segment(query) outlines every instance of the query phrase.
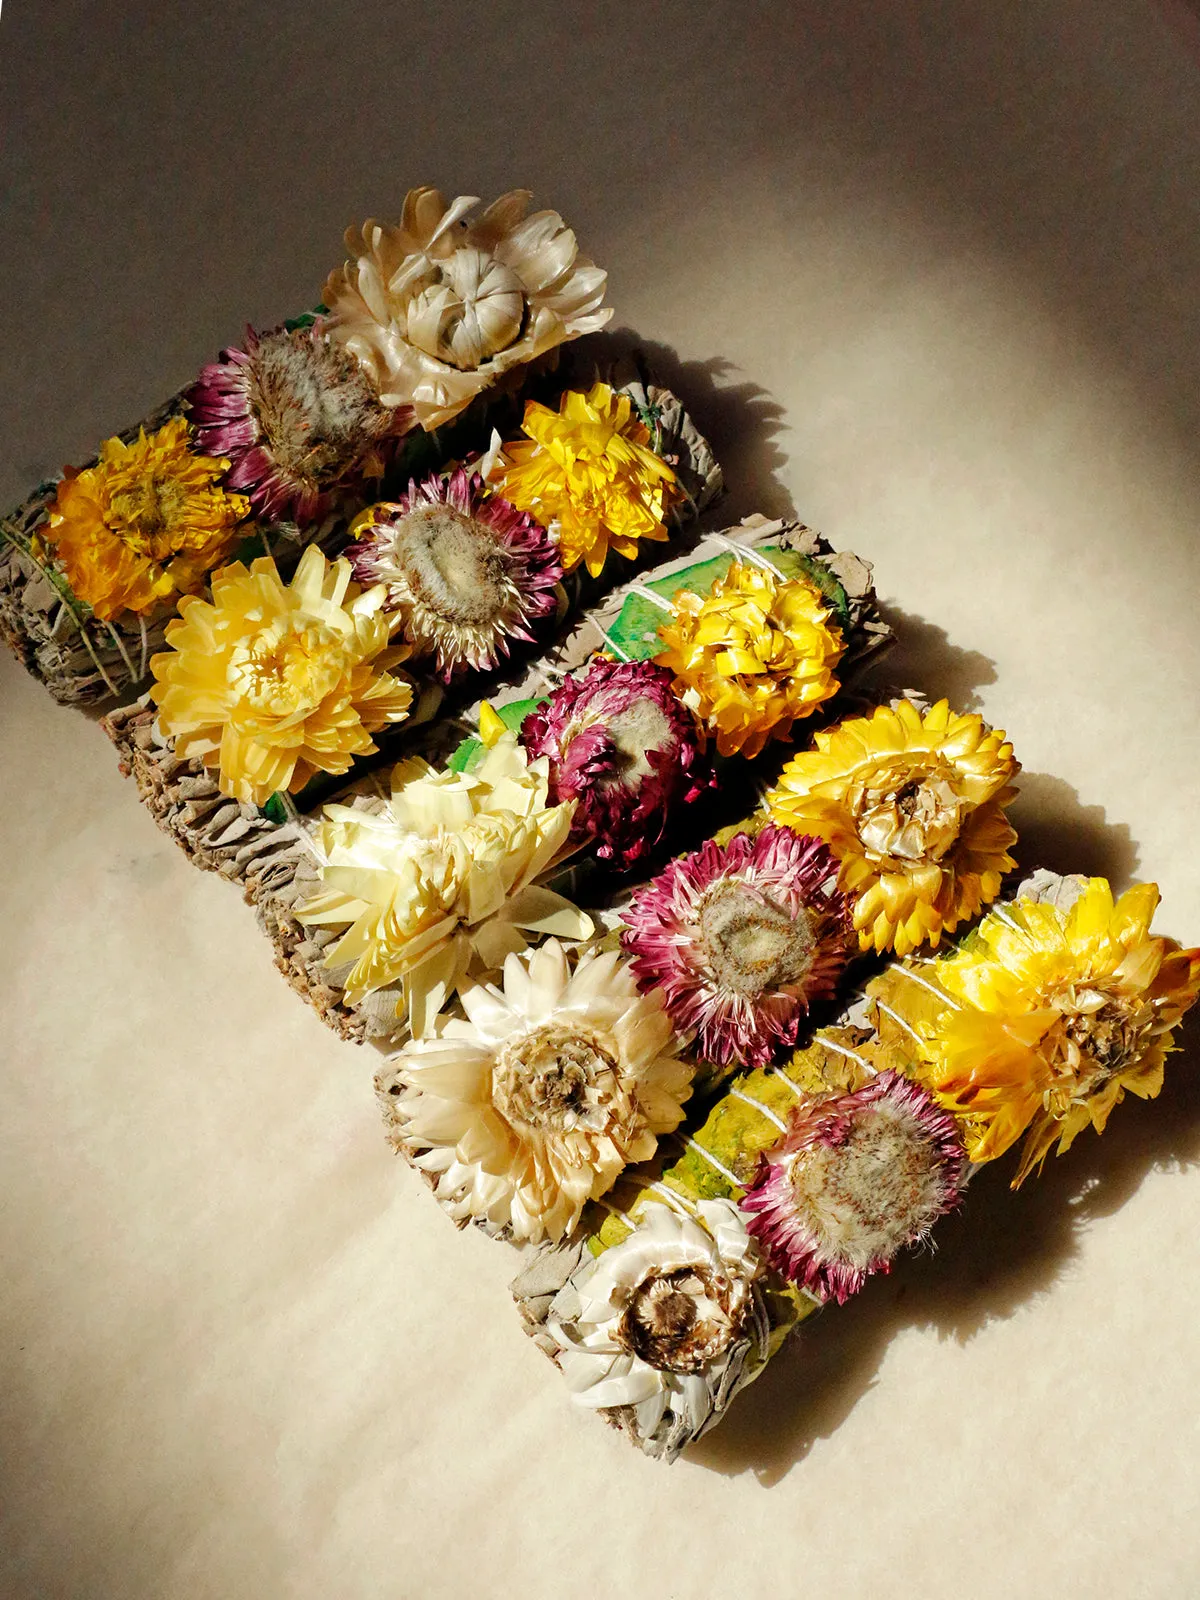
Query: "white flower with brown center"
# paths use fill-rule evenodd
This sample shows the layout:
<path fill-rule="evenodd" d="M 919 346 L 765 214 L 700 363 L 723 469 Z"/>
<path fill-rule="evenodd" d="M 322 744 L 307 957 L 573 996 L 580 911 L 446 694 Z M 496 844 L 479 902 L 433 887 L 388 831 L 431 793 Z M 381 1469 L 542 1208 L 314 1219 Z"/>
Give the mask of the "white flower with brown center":
<path fill-rule="evenodd" d="M 456 1221 L 477 1220 L 492 1233 L 508 1232 L 518 1241 L 558 1240 L 576 1225 L 585 1204 L 608 1190 L 627 1164 L 651 1157 L 659 1136 L 679 1126 L 695 1068 L 678 1057 L 679 1042 L 658 998 L 640 996 L 627 963 L 611 952 L 584 956 L 572 973 L 563 947 L 552 939 L 527 956 L 510 955 L 505 962 L 503 987 L 475 984 L 460 995 L 465 1018 L 448 1020 L 439 1038 L 408 1043 L 377 1081 L 394 1141 L 430 1178 L 439 1199 Z"/>
<path fill-rule="evenodd" d="M 547 1328 L 559 1347 L 557 1358 L 575 1402 L 584 1408 L 622 1413 L 632 1424 L 639 1443 L 652 1454 L 671 1457 L 714 1422 L 736 1389 L 753 1377 L 766 1356 L 769 1324 L 758 1287 L 764 1266 L 735 1204 L 722 1199 L 696 1202 L 694 1218 L 660 1201 L 647 1202 L 634 1217 L 636 1226 L 626 1238 L 594 1258 L 587 1255 L 554 1305 Z"/>

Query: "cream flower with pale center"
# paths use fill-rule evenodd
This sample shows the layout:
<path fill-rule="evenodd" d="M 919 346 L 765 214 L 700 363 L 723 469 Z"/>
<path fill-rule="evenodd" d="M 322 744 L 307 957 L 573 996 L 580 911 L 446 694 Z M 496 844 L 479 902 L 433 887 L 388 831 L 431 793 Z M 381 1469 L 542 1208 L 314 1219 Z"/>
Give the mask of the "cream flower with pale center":
<path fill-rule="evenodd" d="M 627 963 L 611 952 L 584 956 L 572 972 L 562 945 L 553 939 L 525 957 L 508 956 L 501 986 L 477 985 L 461 991 L 464 1018 L 446 1021 L 438 1038 L 410 1042 L 377 1081 L 396 1143 L 428 1175 L 442 1204 L 457 1221 L 477 1220 L 491 1233 L 509 1232 L 517 1241 L 559 1240 L 576 1225 L 586 1202 L 607 1192 L 627 1164 L 650 1158 L 660 1135 L 678 1127 L 695 1068 L 677 1056 L 680 1045 L 657 996 L 639 996 Z"/>

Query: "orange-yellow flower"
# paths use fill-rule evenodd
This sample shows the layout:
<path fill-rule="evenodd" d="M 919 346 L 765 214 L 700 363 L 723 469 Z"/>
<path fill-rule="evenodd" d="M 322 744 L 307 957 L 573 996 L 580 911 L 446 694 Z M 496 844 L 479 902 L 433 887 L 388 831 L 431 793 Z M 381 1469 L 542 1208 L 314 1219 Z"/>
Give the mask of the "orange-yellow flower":
<path fill-rule="evenodd" d="M 144 429 L 130 445 L 115 437 L 103 443 L 96 466 L 64 476 L 42 534 L 54 549 L 73 592 L 102 620 L 111 620 L 123 611 L 145 612 L 170 594 L 198 590 L 210 570 L 230 553 L 238 537 L 238 525 L 249 513 L 249 500 L 215 486 L 229 464 L 225 459 L 194 454 L 189 448 L 189 425 L 185 418 L 174 418 L 149 436 Z"/>
<path fill-rule="evenodd" d="M 498 494 L 535 518 L 557 538 L 564 571 L 569 572 L 583 562 L 593 577 L 600 572 L 611 548 L 624 557 L 635 557 L 640 540 L 664 541 L 669 537 L 664 523 L 676 483 L 674 471 L 648 447 L 649 431 L 633 413 L 630 397 L 598 382 L 587 394 L 569 390 L 556 412 L 534 401 L 527 404 L 522 427 L 528 439 L 507 445 L 489 480 Z"/>
<path fill-rule="evenodd" d="M 187 597 L 165 632 L 170 651 L 151 658 L 159 725 L 175 742 L 176 752 L 218 769 L 220 789 L 240 800 L 261 805 L 277 791 L 299 789 L 318 772 L 345 774 L 356 757 L 376 751 L 370 735 L 409 714 L 411 685 L 385 672 L 404 652 L 389 648 L 382 585 L 363 593 L 352 587 L 350 563 L 340 559 L 328 567 L 321 551 L 311 544 L 305 551 L 291 585 L 284 585 L 271 558 L 257 559 L 249 570 L 239 562 L 214 574 L 211 602 Z"/>

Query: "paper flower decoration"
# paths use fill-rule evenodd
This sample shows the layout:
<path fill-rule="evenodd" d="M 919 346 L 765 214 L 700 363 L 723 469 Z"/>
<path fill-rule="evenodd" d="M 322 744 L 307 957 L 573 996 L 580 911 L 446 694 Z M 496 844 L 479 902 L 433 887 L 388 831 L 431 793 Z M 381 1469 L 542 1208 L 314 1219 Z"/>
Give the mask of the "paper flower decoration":
<path fill-rule="evenodd" d="M 758 1175 L 741 1202 L 751 1232 L 759 1240 L 772 1266 L 784 1277 L 822 1300 L 831 1297 L 842 1303 L 875 1272 L 887 1272 L 899 1250 L 923 1242 L 934 1222 L 959 1203 L 965 1158 L 955 1119 L 939 1109 L 922 1087 L 887 1069 L 853 1092 L 798 1104 L 782 1141 L 760 1160 Z"/>
<path fill-rule="evenodd" d="M 1148 1099 L 1159 1093 L 1174 1028 L 1200 992 L 1200 950 L 1186 950 L 1149 930 L 1159 897 L 1155 884 L 1136 885 L 1115 902 L 1108 881 L 1095 877 L 1069 911 L 1027 899 L 993 910 L 952 956 L 906 970 L 888 970 L 869 990 L 882 1003 L 878 1027 L 912 1056 L 912 1069 L 942 1105 L 962 1119 L 968 1155 L 977 1163 L 993 1159 L 1026 1136 L 1013 1186 L 1039 1168 L 1056 1142 L 1060 1155 L 1089 1124 L 1100 1132 L 1126 1092 Z"/>
<path fill-rule="evenodd" d="M 693 719 L 672 693 L 670 674 L 648 662 L 618 663 L 598 657 L 579 675 L 566 679 L 542 706 L 529 713 L 522 724 L 521 739 L 532 756 L 548 758 L 552 798 L 577 802 L 572 835 L 577 842 L 593 844 L 598 856 L 626 870 L 657 848 L 672 810 L 695 799 L 712 781 L 711 771 L 701 754 L 700 737 Z"/>
<path fill-rule="evenodd" d="M 535 880 L 565 851 L 573 806 L 548 804 L 546 763 L 529 763 L 511 733 L 499 737 L 474 773 L 439 772 L 413 757 L 393 770 L 391 800 L 378 814 L 342 805 L 328 805 L 315 836 L 323 890 L 298 912 L 301 923 L 349 928 L 327 957 L 331 968 L 352 964 L 343 988 L 352 1005 L 379 988 L 404 980 L 404 1007 L 414 1037 L 426 1034 L 449 994 L 464 980 L 473 963 L 486 970 L 500 967 L 509 953 L 526 948 L 526 934 L 549 933 L 581 940 L 592 933 L 592 919 Z"/>
<path fill-rule="evenodd" d="M 508 956 L 501 986 L 470 986 L 459 995 L 466 1018 L 446 1021 L 438 1038 L 409 1042 L 395 1059 L 392 1072 L 376 1080 L 394 1128 L 393 1137 L 432 1181 L 438 1198 L 457 1221 L 477 1220 L 493 1233 L 508 1231 L 516 1241 L 558 1240 L 576 1225 L 586 1202 L 608 1190 L 626 1164 L 651 1157 L 659 1136 L 679 1126 L 694 1070 L 677 1056 L 678 1042 L 658 999 L 640 996 L 627 965 L 613 952 L 584 956 L 572 973 L 562 946 L 552 939 L 524 957 Z"/>
<path fill-rule="evenodd" d="M 557 412 L 531 400 L 526 407 L 523 426 L 527 439 L 506 445 L 490 476 L 499 492 L 551 530 L 558 542 L 564 568 L 568 573 L 584 562 L 590 575 L 599 575 L 611 549 L 628 558 L 635 557 L 641 540 L 662 541 L 669 537 L 664 524 L 676 482 L 673 470 L 649 448 L 649 431 L 633 411 L 630 397 L 598 382 L 589 392 L 567 391 Z"/>
<path fill-rule="evenodd" d="M 191 452 L 187 419 L 176 417 L 148 436 L 143 428 L 130 445 L 115 437 L 103 443 L 96 466 L 64 475 L 41 533 L 55 552 L 74 594 L 106 622 L 125 612 L 144 613 L 169 596 L 199 589 L 209 571 L 229 553 L 239 537 L 236 525 L 249 514 L 249 500 L 216 487 L 229 462 Z"/>
<path fill-rule="evenodd" d="M 658 631 L 665 647 L 656 660 L 673 674 L 675 691 L 714 735 L 720 755 L 757 756 L 769 740 L 787 738 L 796 720 L 804 718 L 836 693 L 839 686 L 834 671 L 844 651 L 842 636 L 817 588 L 805 578 L 783 580 L 761 567 L 736 562 L 706 595 L 683 591 L 675 596 L 673 614 Z"/>
<path fill-rule="evenodd" d="M 816 733 L 815 749 L 793 757 L 767 801 L 775 821 L 826 840 L 841 863 L 838 883 L 854 899 L 853 918 L 862 948 L 906 954 L 970 919 L 997 895 L 1003 873 L 1015 864 L 1008 851 L 1017 838 L 1003 811 L 1017 792 L 1009 785 L 1020 768 L 1003 733 L 989 730 L 979 716 L 952 713 L 944 700 L 922 714 L 911 702 L 903 701 Z"/>
<path fill-rule="evenodd" d="M 448 206 L 436 189 L 420 188 L 408 193 L 398 227 L 370 221 L 344 238 L 351 259 L 330 275 L 324 287 L 325 325 L 353 354 L 371 376 L 386 406 L 412 407 L 419 425 L 428 430 L 447 422 L 504 373 L 608 322 L 613 312 L 603 306 L 607 275 L 579 252 L 575 235 L 554 210 L 526 215 L 532 195 L 519 189 L 503 195 L 474 221 L 466 220 L 479 201 L 474 197 L 459 197 Z"/>
<path fill-rule="evenodd" d="M 556 586 L 563 575 L 557 552 L 545 529 L 501 497 L 486 494 L 480 479 L 460 469 L 447 478 L 431 477 L 396 502 L 372 506 L 353 524 L 357 542 L 346 550 L 359 582 L 385 585 L 385 607 L 417 657 L 435 656 L 438 674 L 447 682 L 464 667 L 487 670 L 508 654 L 511 640 L 532 641 L 534 624 L 556 610 Z"/>
<path fill-rule="evenodd" d="M 597 1257 L 586 1256 L 571 1280 L 580 1307 L 569 1323 L 551 1321 L 547 1330 L 558 1347 L 556 1356 L 575 1404 L 594 1410 L 631 1409 L 636 1440 L 651 1454 L 673 1457 L 719 1415 L 734 1391 L 768 1356 L 769 1324 L 761 1296 L 762 1262 L 742 1218 L 730 1200 L 696 1201 L 694 1218 L 656 1200 L 640 1207 L 633 1232 Z"/>
<path fill-rule="evenodd" d="M 345 774 L 356 757 L 376 751 L 370 735 L 407 716 L 411 701 L 410 684 L 381 670 L 393 661 L 380 590 L 354 594 L 349 563 L 341 559 L 330 566 L 317 546 L 307 547 L 290 586 L 283 583 L 272 558 L 259 558 L 249 569 L 237 562 L 212 576 L 212 602 L 186 597 L 165 632 L 168 651 L 151 658 L 159 727 L 175 740 L 175 753 L 219 770 L 219 788 L 241 801 L 262 805 L 277 791 L 300 788 L 318 772 Z"/>
<path fill-rule="evenodd" d="M 256 516 L 271 520 L 293 519 L 305 525 L 325 515 L 334 488 L 355 477 L 382 475 L 384 445 L 414 425 L 411 413 L 384 407 L 362 367 L 345 349 L 311 326 L 289 330 L 283 326 L 260 335 L 248 327 L 244 348 L 226 347 L 218 361 L 205 366 L 187 398 L 202 448 L 229 459 L 228 486 L 246 492 Z"/>
<path fill-rule="evenodd" d="M 623 915 L 622 943 L 643 992 L 659 992 L 679 1032 L 696 1035 L 695 1048 L 704 1060 L 718 1064 L 766 1065 L 781 1048 L 793 1045 L 810 1004 L 830 996 L 847 959 L 851 933 L 848 905 L 835 886 L 837 863 L 824 843 L 769 824 L 753 838 L 741 833 L 722 846 L 712 842 L 672 863 L 635 896 Z"/>

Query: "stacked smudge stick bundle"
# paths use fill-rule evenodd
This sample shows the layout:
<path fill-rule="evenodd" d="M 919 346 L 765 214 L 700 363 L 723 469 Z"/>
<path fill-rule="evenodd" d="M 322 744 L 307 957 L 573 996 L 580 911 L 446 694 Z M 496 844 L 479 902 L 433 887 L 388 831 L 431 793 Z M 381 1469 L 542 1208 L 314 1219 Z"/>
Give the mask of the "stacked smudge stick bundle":
<path fill-rule="evenodd" d="M 958 1205 L 977 1166 L 1013 1152 L 1017 1185 L 1131 1094 L 1156 1095 L 1176 1025 L 1200 989 L 1200 954 L 1151 931 L 1158 890 L 1040 872 L 1013 886 L 1009 807 L 1019 767 L 1006 736 L 945 703 L 866 693 L 862 671 L 890 643 L 865 564 L 799 523 L 752 519 L 712 532 L 721 471 L 681 401 L 604 344 L 606 280 L 560 217 L 514 191 L 485 209 L 423 189 L 408 194 L 399 223 L 354 229 L 316 308 L 224 351 L 183 394 L 36 493 L 3 524 L 0 619 L 12 647 L 60 701 L 113 706 L 103 722 L 152 815 L 198 863 L 240 883 L 291 982 L 345 1038 L 373 1041 L 387 1135 L 451 1217 L 526 1250 L 514 1290 L 527 1330 L 561 1370 L 573 1398 L 667 1460 L 712 1425 L 801 1320 L 829 1301 L 844 1302 Z"/>

